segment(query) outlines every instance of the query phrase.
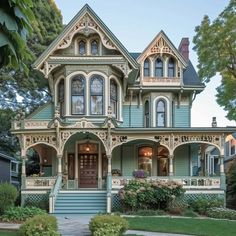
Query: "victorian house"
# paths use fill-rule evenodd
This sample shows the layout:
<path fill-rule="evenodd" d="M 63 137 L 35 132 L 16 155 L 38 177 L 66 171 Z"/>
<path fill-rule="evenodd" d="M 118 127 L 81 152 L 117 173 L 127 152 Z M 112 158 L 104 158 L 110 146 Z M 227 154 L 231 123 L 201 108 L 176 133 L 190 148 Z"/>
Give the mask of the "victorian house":
<path fill-rule="evenodd" d="M 225 136 L 236 130 L 216 127 L 202 128 L 191 128 L 191 107 L 195 98 L 204 88 L 189 58 L 189 38 L 183 38 L 177 49 L 164 32 L 160 31 L 157 35 L 141 53 L 130 53 L 122 44 L 89 6 L 85 5 L 64 29 L 61 33 L 34 63 L 34 69 L 40 71 L 48 82 L 52 96 L 52 101 L 44 105 L 28 116 L 14 121 L 12 125 L 12 132 L 19 138 L 21 145 L 22 171 L 22 184 L 21 188 L 22 204 L 27 200 L 47 199 L 49 203 L 51 213 L 81 213 L 110 212 L 119 205 L 118 191 L 128 181 L 133 178 L 132 171 L 141 169 L 147 171 L 149 179 L 158 179 L 165 181 L 172 179 L 183 184 L 188 199 L 198 194 L 204 194 L 209 197 L 216 196 L 225 197 L 224 151 Z M 40 158 L 40 169 L 44 176 L 38 177 L 28 176 L 25 170 L 25 163 L 27 152 L 31 149 L 36 150 Z M 210 147 L 215 147 L 215 153 L 213 161 L 206 157 Z"/>

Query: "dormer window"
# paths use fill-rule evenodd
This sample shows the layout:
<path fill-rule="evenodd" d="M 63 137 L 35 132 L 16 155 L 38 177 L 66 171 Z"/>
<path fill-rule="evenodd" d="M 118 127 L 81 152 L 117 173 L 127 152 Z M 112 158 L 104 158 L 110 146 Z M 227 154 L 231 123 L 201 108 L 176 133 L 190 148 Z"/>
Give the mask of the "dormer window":
<path fill-rule="evenodd" d="M 94 55 L 98 55 L 98 44 L 97 40 L 93 40 L 91 43 L 91 54 Z"/>
<path fill-rule="evenodd" d="M 118 105 L 117 107 L 118 99 L 117 84 L 115 81 L 116 80 L 111 80 L 110 83 L 110 104 L 112 112 L 112 115 L 117 118 L 117 111 Z"/>
<path fill-rule="evenodd" d="M 103 113 L 103 79 L 102 77 L 98 75 L 95 75 L 91 78 L 90 83 L 90 114 L 93 115 L 102 115 Z"/>
<path fill-rule="evenodd" d="M 174 77 L 175 75 L 175 63 L 173 58 L 170 58 L 168 62 L 168 77 Z"/>
<path fill-rule="evenodd" d="M 144 74 L 145 78 L 146 76 L 150 76 L 150 64 L 148 59 L 147 58 L 144 62 Z"/>
<path fill-rule="evenodd" d="M 79 55 L 85 55 L 86 53 L 86 44 L 82 39 L 79 43 Z"/>
<path fill-rule="evenodd" d="M 162 100 L 158 100 L 156 106 L 156 127 L 165 127 L 166 125 L 166 109 L 165 102 L 161 99 Z"/>
<path fill-rule="evenodd" d="M 71 113 L 74 115 L 81 115 L 85 114 L 85 80 L 83 76 L 81 75 L 74 77 L 71 82 Z"/>
<path fill-rule="evenodd" d="M 60 115 L 63 116 L 64 114 L 64 79 L 61 79 L 58 85 L 58 104 L 60 108 Z"/>
<path fill-rule="evenodd" d="M 163 77 L 163 61 L 159 58 L 157 58 L 155 62 L 155 76 L 158 77 Z"/>

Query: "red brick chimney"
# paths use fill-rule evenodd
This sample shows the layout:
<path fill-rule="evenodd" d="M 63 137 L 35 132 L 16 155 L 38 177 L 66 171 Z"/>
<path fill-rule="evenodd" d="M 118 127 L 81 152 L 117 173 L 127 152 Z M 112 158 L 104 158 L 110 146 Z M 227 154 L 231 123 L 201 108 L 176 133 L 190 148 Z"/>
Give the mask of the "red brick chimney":
<path fill-rule="evenodd" d="M 189 59 L 189 38 L 182 38 L 182 39 L 178 48 L 179 51 L 183 56 L 186 60 L 187 62 Z"/>

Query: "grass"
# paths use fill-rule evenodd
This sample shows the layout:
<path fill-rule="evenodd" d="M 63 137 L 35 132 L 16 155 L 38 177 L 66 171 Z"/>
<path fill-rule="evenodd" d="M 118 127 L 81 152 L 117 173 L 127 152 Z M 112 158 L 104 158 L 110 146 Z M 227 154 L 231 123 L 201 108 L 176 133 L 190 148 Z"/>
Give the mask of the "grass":
<path fill-rule="evenodd" d="M 236 235 L 236 221 L 221 220 L 203 219 L 180 218 L 154 217 L 125 217 L 129 223 L 129 229 L 135 230 L 139 230 L 157 232 L 179 233 L 196 235 L 197 236 L 229 236 Z"/>
<path fill-rule="evenodd" d="M 12 231 L 0 230 L 0 236 L 18 236 L 18 231 Z"/>

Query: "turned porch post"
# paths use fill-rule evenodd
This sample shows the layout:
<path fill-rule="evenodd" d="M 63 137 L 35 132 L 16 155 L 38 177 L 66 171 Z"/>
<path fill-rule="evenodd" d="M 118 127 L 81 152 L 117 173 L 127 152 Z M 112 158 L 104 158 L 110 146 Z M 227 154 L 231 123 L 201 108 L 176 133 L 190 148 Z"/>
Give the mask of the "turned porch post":
<path fill-rule="evenodd" d="M 107 180 L 107 213 L 111 213 L 111 202 L 112 192 L 111 194 L 112 186 L 112 182 L 111 167 L 111 155 L 107 155 L 108 165 Z"/>
<path fill-rule="evenodd" d="M 57 155 L 58 161 L 58 175 L 62 175 L 62 155 Z"/>
<path fill-rule="evenodd" d="M 173 170 L 173 161 L 174 155 L 169 155 L 169 176 L 173 176 L 174 175 Z"/>
<path fill-rule="evenodd" d="M 21 189 L 25 189 L 26 185 L 26 156 L 22 156 L 21 158 L 22 160 L 21 175 Z"/>
<path fill-rule="evenodd" d="M 221 189 L 226 190 L 226 181 L 224 167 L 224 155 L 220 155 L 220 185 Z"/>

